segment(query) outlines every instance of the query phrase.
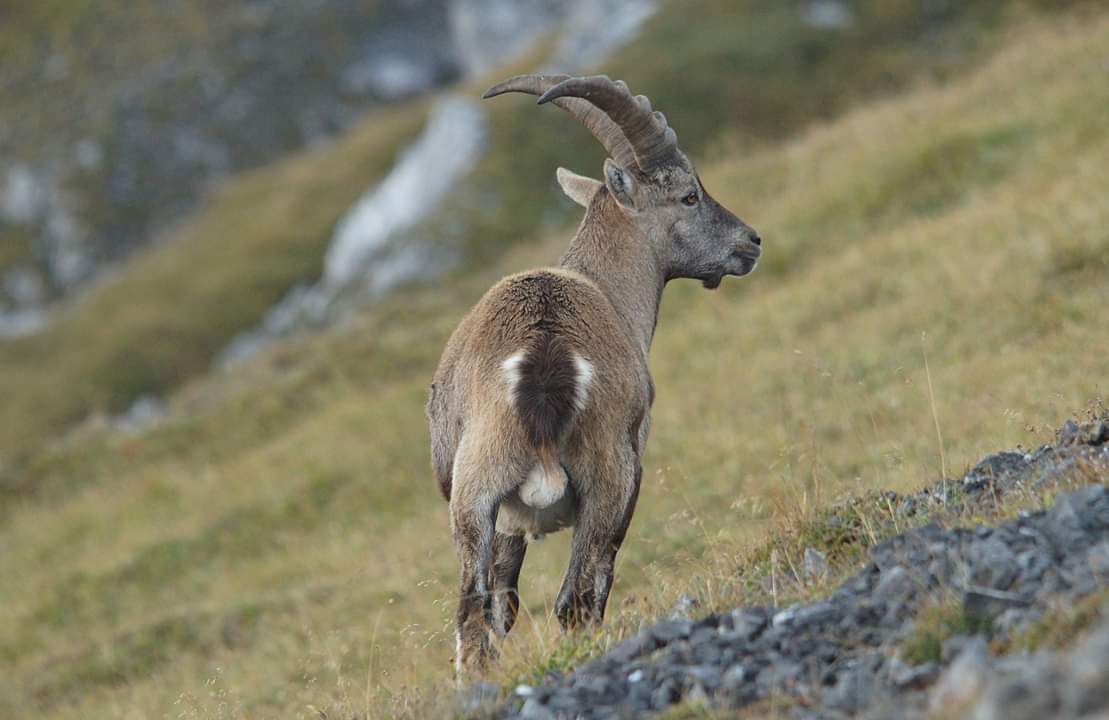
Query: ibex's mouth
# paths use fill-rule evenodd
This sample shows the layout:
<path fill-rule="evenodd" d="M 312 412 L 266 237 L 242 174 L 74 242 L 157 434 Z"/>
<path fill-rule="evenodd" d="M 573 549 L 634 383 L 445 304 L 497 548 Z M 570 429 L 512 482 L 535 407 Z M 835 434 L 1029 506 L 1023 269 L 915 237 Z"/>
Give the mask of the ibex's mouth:
<path fill-rule="evenodd" d="M 755 262 L 761 257 L 761 249 L 759 246 L 749 243 L 738 245 L 733 249 L 733 254 L 741 258 L 746 261 Z"/>
<path fill-rule="evenodd" d="M 720 285 L 722 281 L 723 275 L 716 275 L 712 277 L 703 279 L 702 282 L 703 287 L 710 290 L 717 289 Z"/>

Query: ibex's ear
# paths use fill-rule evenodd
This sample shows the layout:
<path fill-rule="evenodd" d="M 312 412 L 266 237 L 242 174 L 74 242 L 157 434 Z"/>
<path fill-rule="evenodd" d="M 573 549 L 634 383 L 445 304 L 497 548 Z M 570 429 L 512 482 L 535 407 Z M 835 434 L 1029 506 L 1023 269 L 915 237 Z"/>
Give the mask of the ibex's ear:
<path fill-rule="evenodd" d="M 631 173 L 617 164 L 610 158 L 606 158 L 604 165 L 605 183 L 613 197 L 625 208 L 634 209 L 635 205 L 634 199 L 637 193 L 637 182 Z"/>
<path fill-rule="evenodd" d="M 564 193 L 575 202 L 583 207 L 588 208 L 595 193 L 603 185 L 600 181 L 577 174 L 559 166 L 556 171 L 556 178 Z"/>

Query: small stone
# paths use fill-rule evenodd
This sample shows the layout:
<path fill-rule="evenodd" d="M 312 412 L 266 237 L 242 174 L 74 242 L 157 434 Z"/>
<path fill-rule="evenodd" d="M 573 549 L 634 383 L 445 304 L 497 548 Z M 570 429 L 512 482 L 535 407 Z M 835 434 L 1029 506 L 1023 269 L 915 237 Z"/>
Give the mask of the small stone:
<path fill-rule="evenodd" d="M 522 720 L 553 720 L 557 717 L 553 711 L 545 706 L 533 697 L 529 697 L 524 703 L 520 711 L 519 716 Z"/>
<path fill-rule="evenodd" d="M 930 702 L 930 712 L 936 715 L 943 715 L 952 708 L 967 707 L 980 695 L 986 685 L 989 675 L 987 646 L 984 638 L 977 637 L 966 643 L 956 659 L 938 681 L 931 695 Z"/>
<path fill-rule="evenodd" d="M 878 682 L 875 674 L 864 667 L 854 667 L 838 675 L 835 685 L 825 692 L 824 701 L 828 707 L 850 714 L 854 714 L 872 704 L 875 695 L 878 689 Z"/>
<path fill-rule="evenodd" d="M 1103 622 L 1101 626 L 1082 642 L 1069 660 L 1068 686 L 1065 692 L 1068 707 L 1080 714 L 1090 713 L 1096 710 L 1104 710 L 1109 707 L 1109 622 Z"/>
<path fill-rule="evenodd" d="M 813 580 L 823 580 L 827 575 L 829 566 L 827 556 L 823 553 L 813 548 L 809 547 L 804 550 L 803 559 L 803 572 L 806 578 Z"/>
<path fill-rule="evenodd" d="M 974 642 L 977 636 L 955 635 L 943 641 L 941 648 L 941 657 L 942 663 L 946 665 L 950 663 L 960 655 L 970 642 Z"/>
<path fill-rule="evenodd" d="M 752 640 L 767 626 L 767 612 L 750 609 L 735 609 L 730 612 L 731 624 L 731 630 L 727 631 L 726 636 L 740 640 Z"/>
<path fill-rule="evenodd" d="M 1012 608 L 1023 608 L 1028 605 L 1027 601 L 1015 594 L 998 591 L 989 591 L 984 588 L 980 590 L 971 590 L 963 593 L 962 604 L 964 613 L 971 618 L 984 621 L 992 620 Z"/>
<path fill-rule="evenodd" d="M 630 684 L 638 683 L 642 681 L 644 677 L 644 673 L 641 669 L 637 669 L 628 675 L 627 680 Z"/>
<path fill-rule="evenodd" d="M 1077 443 L 1080 437 L 1080 426 L 1072 419 L 1068 419 L 1063 425 L 1058 432 L 1058 443 L 1061 445 L 1069 445 Z"/>
<path fill-rule="evenodd" d="M 937 663 L 931 662 L 918 665 L 911 665 L 901 660 L 896 654 L 887 665 L 887 671 L 890 683 L 899 688 L 921 689 L 932 684 L 939 674 L 940 667 Z"/>
<path fill-rule="evenodd" d="M 964 553 L 964 560 L 968 566 L 970 582 L 981 587 L 1005 590 L 1009 588 L 1020 573 L 1019 567 L 1013 552 L 1004 541 L 996 537 L 989 537 L 978 542 L 971 543 Z"/>
<path fill-rule="evenodd" d="M 973 720 L 1039 720 L 1059 717 L 1060 701 L 1058 691 L 1059 679 L 1050 659 L 1041 654 L 1019 659 L 1019 667 L 1009 669 L 1012 674 L 991 677 L 972 714 Z"/>
<path fill-rule="evenodd" d="M 896 565 L 881 573 L 878 583 L 874 590 L 874 595 L 876 599 L 889 603 L 900 603 L 904 602 L 913 596 L 920 585 L 903 566 Z"/>
<path fill-rule="evenodd" d="M 1109 539 L 1106 539 L 1091 548 L 1088 554 L 1087 559 L 1089 567 L 1093 574 L 1099 578 L 1103 584 L 1109 584 Z"/>
<path fill-rule="evenodd" d="M 799 626 L 809 624 L 822 623 L 835 617 L 838 613 L 836 606 L 829 602 L 824 601 L 802 606 L 794 606 L 775 614 L 772 621 L 774 626 Z"/>
<path fill-rule="evenodd" d="M 1093 537 L 1100 537 L 1109 527 L 1109 493 L 1103 485 L 1092 485 L 1061 496 L 1047 512 L 1043 522 L 1043 531 L 1062 555 L 1088 544 Z"/>
<path fill-rule="evenodd" d="M 693 597 L 687 594 L 683 593 L 677 599 L 668 616 L 673 619 L 690 619 L 691 615 L 697 608 L 699 604 Z"/>
<path fill-rule="evenodd" d="M 788 690 L 796 684 L 802 673 L 802 667 L 797 663 L 790 660 L 781 660 L 761 670 L 756 678 L 756 682 L 760 689 L 768 693 L 777 690 Z"/>
<path fill-rule="evenodd" d="M 678 700 L 680 696 L 678 685 L 672 678 L 666 678 L 660 683 L 651 696 L 651 707 L 656 710 L 660 710 L 670 706 Z"/>
<path fill-rule="evenodd" d="M 713 692 L 721 686 L 722 672 L 716 667 L 708 665 L 702 665 L 700 666 L 694 666 L 686 669 L 686 675 L 692 681 L 695 686 L 700 686 L 709 693 Z"/>
<path fill-rule="evenodd" d="M 669 619 L 658 623 L 651 631 L 652 635 L 659 645 L 666 645 L 678 640 L 688 638 L 692 631 L 693 623 L 687 619 Z"/>
<path fill-rule="evenodd" d="M 651 652 L 658 648 L 660 644 L 655 634 L 648 629 L 617 644 L 609 653 L 607 657 L 618 664 L 624 664 Z"/>
<path fill-rule="evenodd" d="M 514 692 L 516 696 L 525 698 L 530 697 L 533 695 L 535 691 L 533 687 L 525 684 L 520 684 L 515 687 Z"/>
<path fill-rule="evenodd" d="M 579 673 L 575 678 L 573 684 L 573 688 L 578 692 L 594 698 L 601 698 L 605 696 L 608 690 L 611 681 L 606 675 L 590 674 L 583 675 Z"/>
<path fill-rule="evenodd" d="M 732 693 L 738 688 L 743 685 L 748 678 L 748 673 L 742 664 L 735 664 L 728 668 L 722 677 L 721 684 L 722 689 L 727 692 Z"/>

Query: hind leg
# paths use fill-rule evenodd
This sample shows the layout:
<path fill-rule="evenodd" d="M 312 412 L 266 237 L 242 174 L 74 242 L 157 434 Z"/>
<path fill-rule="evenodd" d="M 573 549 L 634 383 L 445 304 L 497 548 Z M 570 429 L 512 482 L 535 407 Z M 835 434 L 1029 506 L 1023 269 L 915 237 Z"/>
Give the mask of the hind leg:
<path fill-rule="evenodd" d="M 455 496 L 451 501 L 452 532 L 461 567 L 458 610 L 456 617 L 456 670 L 460 675 L 483 670 L 494 653 L 492 632 L 493 598 L 488 580 L 491 577 L 496 505 L 489 503 L 482 505 L 463 502 Z"/>
<path fill-rule="evenodd" d="M 496 533 L 494 543 L 494 561 L 492 569 L 493 607 L 493 628 L 501 637 L 509 633 L 515 622 L 520 604 L 518 589 L 518 581 L 527 548 L 527 542 L 524 536 Z"/>
<path fill-rule="evenodd" d="M 496 641 L 503 632 L 506 624 L 497 624 L 494 617 L 494 594 L 497 576 L 512 581 L 513 590 L 522 558 L 506 552 L 503 564 L 496 561 L 497 538 L 495 527 L 501 501 L 512 488 L 518 486 L 525 471 L 524 464 L 504 443 L 489 443 L 490 433 L 479 432 L 464 437 L 454 459 L 450 506 L 452 532 L 461 567 L 457 628 L 456 668 L 460 677 L 482 671 L 496 654 Z M 498 564 L 505 568 L 497 571 Z"/>
<path fill-rule="evenodd" d="M 641 477 L 641 470 L 637 452 L 615 452 L 596 467 L 593 480 L 580 496 L 580 509 L 572 540 L 570 564 L 556 602 L 556 615 L 563 629 L 568 630 L 584 625 L 599 625 L 603 618 L 612 584 L 615 559 L 626 534 L 637 500 Z"/>

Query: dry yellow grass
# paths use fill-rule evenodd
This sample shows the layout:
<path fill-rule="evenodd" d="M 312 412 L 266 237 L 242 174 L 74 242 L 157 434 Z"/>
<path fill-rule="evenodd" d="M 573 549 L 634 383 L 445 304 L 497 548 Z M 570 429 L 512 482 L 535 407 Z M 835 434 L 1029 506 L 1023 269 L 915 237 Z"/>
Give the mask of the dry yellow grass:
<path fill-rule="evenodd" d="M 756 226 L 766 239 L 767 263 L 751 277 L 709 294 L 691 282 L 668 288 L 653 355 L 658 395 L 640 505 L 619 563 L 606 644 L 693 586 L 706 596 L 726 584 L 729 561 L 761 541 L 782 515 L 818 507 L 840 494 L 872 488 L 910 489 L 936 479 L 942 465 L 935 424 L 942 430 L 944 462 L 951 474 L 1000 445 L 1029 444 L 1105 390 L 1105 309 L 1109 304 L 1109 138 L 1102 109 L 1109 106 L 1109 17 L 1091 14 L 1014 29 L 1004 50 L 971 77 L 866 107 L 787 144 L 746 157 L 731 154 L 700 162 L 707 187 Z M 455 565 L 444 511 L 427 470 L 423 391 L 442 342 L 462 311 L 501 273 L 554 259 L 565 235 L 511 254 L 483 275 L 404 294 L 341 329 L 276 352 L 251 368 L 196 383 L 174 400 L 174 419 L 148 434 L 130 439 L 90 430 L 40 461 L 49 492 L 11 511 L 0 530 L 0 717 L 341 717 L 427 714 L 447 694 Z M 531 549 L 521 588 L 527 612 L 507 646 L 505 677 L 596 649 L 578 637 L 564 644 L 548 618 L 566 556 L 565 534 Z M 934 392 L 933 407 L 923 368 L 926 353 Z"/>

